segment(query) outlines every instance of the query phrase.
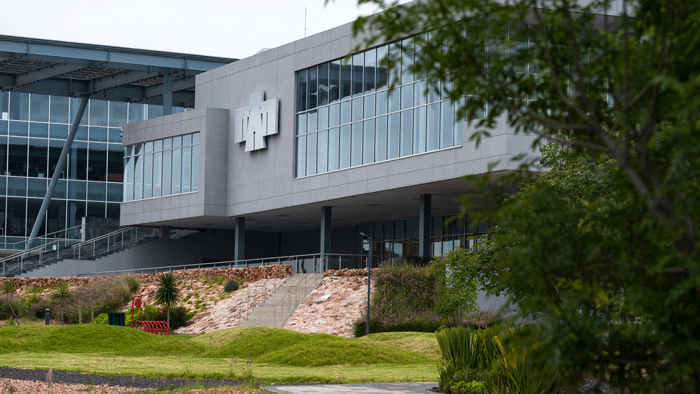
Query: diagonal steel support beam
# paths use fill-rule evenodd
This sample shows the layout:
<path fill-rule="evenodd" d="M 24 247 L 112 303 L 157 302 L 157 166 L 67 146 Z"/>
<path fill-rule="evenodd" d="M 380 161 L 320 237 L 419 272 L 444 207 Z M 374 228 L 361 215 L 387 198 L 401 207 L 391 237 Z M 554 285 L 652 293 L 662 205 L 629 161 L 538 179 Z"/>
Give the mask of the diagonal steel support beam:
<path fill-rule="evenodd" d="M 21 86 L 41 81 L 72 72 L 85 68 L 87 65 L 75 64 L 59 64 L 18 75 L 15 78 L 15 83 L 13 87 Z"/>
<path fill-rule="evenodd" d="M 71 129 L 63 148 L 53 175 L 36 220 L 26 246 L 25 250 L 31 249 L 34 243 L 43 222 L 47 209 L 61 173 L 65 166 L 67 159 L 67 154 L 71 147 L 72 143 L 85 110 L 89 101 L 89 96 L 83 96 L 74 121 L 71 127 Z"/>

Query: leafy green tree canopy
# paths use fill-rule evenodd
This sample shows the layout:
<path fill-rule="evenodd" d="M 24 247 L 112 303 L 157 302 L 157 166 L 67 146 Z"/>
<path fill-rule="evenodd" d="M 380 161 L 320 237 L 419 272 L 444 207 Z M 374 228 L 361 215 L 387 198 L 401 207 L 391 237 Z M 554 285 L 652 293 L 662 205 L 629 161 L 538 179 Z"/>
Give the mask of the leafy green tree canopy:
<path fill-rule="evenodd" d="M 549 346 L 540 347 L 571 382 L 591 374 L 636 392 L 662 391 L 700 393 L 700 261 L 697 241 L 700 223 L 700 2 L 682 0 L 510 0 L 425 0 L 402 6 L 380 0 L 358 0 L 379 6 L 386 12 L 357 19 L 353 28 L 365 46 L 401 39 L 384 62 L 397 74 L 403 58 L 415 60 L 402 66 L 426 78 L 460 104 L 458 114 L 476 127 L 471 139 L 479 143 L 498 122 L 506 122 L 517 132 L 537 136 L 536 145 L 545 146 L 543 164 L 550 171 L 535 179 L 525 170 L 513 175 L 528 180 L 520 193 L 503 200 L 484 193 L 485 200 L 465 199 L 465 212 L 475 205 L 494 207 L 476 217 L 496 223 L 485 260 L 494 267 L 493 289 L 509 291 L 524 317 L 535 317 L 536 337 Z M 523 170 L 538 162 L 522 161 Z"/>

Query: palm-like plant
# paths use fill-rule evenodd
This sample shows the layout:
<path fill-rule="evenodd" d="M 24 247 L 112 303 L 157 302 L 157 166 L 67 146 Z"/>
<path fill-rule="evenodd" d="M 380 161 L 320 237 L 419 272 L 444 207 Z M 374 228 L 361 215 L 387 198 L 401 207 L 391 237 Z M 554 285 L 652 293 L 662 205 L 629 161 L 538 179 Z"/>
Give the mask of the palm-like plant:
<path fill-rule="evenodd" d="M 10 278 L 5 281 L 2 287 L 2 293 L 6 295 L 8 299 L 8 303 L 12 314 L 14 318 L 18 325 L 20 324 L 17 316 L 14 310 L 12 305 L 13 297 L 17 290 L 16 286 L 16 282 L 14 278 Z"/>
<path fill-rule="evenodd" d="M 176 279 L 172 273 L 166 273 L 160 275 L 158 282 L 158 288 L 156 292 L 156 304 L 163 305 L 166 309 L 167 322 L 170 326 L 170 308 L 176 304 L 180 300 L 181 294 Z"/>
<path fill-rule="evenodd" d="M 61 324 L 63 324 L 64 310 L 64 304 L 67 299 L 71 297 L 68 285 L 64 283 L 58 285 L 55 292 L 52 297 L 61 307 Z"/>

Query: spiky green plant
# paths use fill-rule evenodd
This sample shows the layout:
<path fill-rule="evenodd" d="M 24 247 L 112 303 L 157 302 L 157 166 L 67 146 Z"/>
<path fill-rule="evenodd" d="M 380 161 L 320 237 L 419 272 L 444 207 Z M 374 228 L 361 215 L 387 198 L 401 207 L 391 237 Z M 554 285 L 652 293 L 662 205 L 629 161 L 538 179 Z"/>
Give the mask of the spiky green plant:
<path fill-rule="evenodd" d="M 168 325 L 170 325 L 170 308 L 176 305 L 176 303 L 181 299 L 181 293 L 176 279 L 172 273 L 160 274 L 158 281 L 158 288 L 156 292 L 156 304 L 162 305 L 166 308 Z"/>

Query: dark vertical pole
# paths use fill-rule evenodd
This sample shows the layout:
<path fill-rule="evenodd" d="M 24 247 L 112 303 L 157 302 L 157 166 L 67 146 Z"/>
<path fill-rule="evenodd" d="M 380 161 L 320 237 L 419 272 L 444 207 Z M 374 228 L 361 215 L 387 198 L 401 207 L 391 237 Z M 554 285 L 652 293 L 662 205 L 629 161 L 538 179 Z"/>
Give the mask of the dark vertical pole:
<path fill-rule="evenodd" d="M 239 261 L 245 260 L 245 217 L 237 217 L 235 220 L 235 233 L 234 250 L 235 260 L 238 266 Z"/>
<path fill-rule="evenodd" d="M 328 206 L 323 206 L 321 209 L 321 215 L 320 238 L 320 248 L 321 258 L 323 259 L 325 255 L 331 253 L 331 239 L 332 217 L 332 207 Z"/>
<path fill-rule="evenodd" d="M 173 92 L 173 75 L 172 70 L 168 70 L 164 75 L 163 98 L 163 115 L 166 116 L 172 114 Z"/>
<path fill-rule="evenodd" d="M 39 212 L 26 246 L 25 250 L 29 250 L 33 245 L 36 237 L 44 221 L 44 219 L 47 209 L 61 173 L 65 167 L 68 151 L 70 150 L 72 143 L 85 110 L 89 101 L 89 96 L 84 96 L 82 99 L 71 128 L 70 132 L 62 150 L 59 160 L 55 169 L 46 194 L 43 201 Z"/>
<path fill-rule="evenodd" d="M 431 249 L 430 235 L 431 223 L 431 194 L 424 194 L 420 196 L 419 225 L 419 257 L 424 257 L 428 258 L 432 256 Z"/>
<path fill-rule="evenodd" d="M 371 277 L 372 259 L 373 239 L 368 237 L 369 246 L 368 259 L 368 279 L 367 302 L 367 308 L 366 315 L 367 313 L 366 330 L 366 335 L 369 335 L 370 320 L 370 316 L 371 286 Z"/>

